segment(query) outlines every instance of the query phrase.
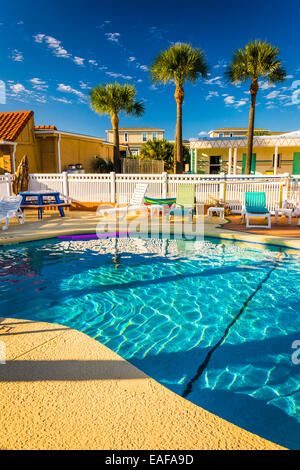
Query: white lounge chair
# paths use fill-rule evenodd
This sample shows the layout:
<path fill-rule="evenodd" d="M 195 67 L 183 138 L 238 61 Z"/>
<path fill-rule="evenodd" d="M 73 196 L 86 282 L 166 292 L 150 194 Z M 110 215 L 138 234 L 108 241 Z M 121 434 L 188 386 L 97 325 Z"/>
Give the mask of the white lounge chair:
<path fill-rule="evenodd" d="M 117 218 L 122 218 L 126 217 L 128 212 L 131 211 L 145 210 L 148 214 L 147 206 L 144 205 L 144 198 L 148 185 L 143 183 L 138 183 L 135 188 L 134 192 L 129 203 L 125 206 L 119 203 L 116 204 L 114 208 L 104 209 L 99 210 L 99 215 L 103 216 L 114 215 L 117 217 L 119 213 L 120 217 Z"/>
<path fill-rule="evenodd" d="M 22 200 L 22 196 L 18 195 L 19 196 L 9 196 L 3 197 L 0 201 L 0 222 L 5 219 L 5 223 L 1 230 L 6 230 L 8 226 L 9 220 L 11 218 L 17 218 L 22 225 L 24 222 L 24 214 L 20 208 L 20 205 Z"/>

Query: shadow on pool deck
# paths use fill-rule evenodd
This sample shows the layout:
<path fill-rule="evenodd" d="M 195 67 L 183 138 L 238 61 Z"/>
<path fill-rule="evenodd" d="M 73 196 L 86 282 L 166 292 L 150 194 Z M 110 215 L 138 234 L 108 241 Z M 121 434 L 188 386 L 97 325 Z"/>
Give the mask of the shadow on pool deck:
<path fill-rule="evenodd" d="M 1 368 L 0 382 L 23 382 L 46 381 L 76 381 L 99 380 L 142 379 L 148 378 L 145 374 L 129 363 L 125 361 L 107 360 L 53 360 L 49 361 L 39 360 L 22 360 L 7 361 L 4 367 Z"/>

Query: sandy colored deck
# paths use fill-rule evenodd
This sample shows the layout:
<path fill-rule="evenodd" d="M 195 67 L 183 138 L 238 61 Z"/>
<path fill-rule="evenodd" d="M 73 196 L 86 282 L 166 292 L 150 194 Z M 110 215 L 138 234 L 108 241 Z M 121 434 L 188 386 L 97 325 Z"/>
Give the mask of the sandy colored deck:
<path fill-rule="evenodd" d="M 280 449 L 276 445 L 231 424 L 197 406 L 175 394 L 144 374 L 112 351 L 84 334 L 60 325 L 21 320 L 0 318 L 0 339 L 6 343 L 6 364 L 0 364 L 0 449 L 103 449 L 107 450 L 140 449 L 146 450 L 205 449 Z"/>
<path fill-rule="evenodd" d="M 18 243 L 33 240 L 55 237 L 58 235 L 62 235 L 86 233 L 96 233 L 97 223 L 102 219 L 96 216 L 96 212 L 80 211 L 70 211 L 66 213 L 66 217 L 62 218 L 56 212 L 46 211 L 41 222 L 37 218 L 36 211 L 27 211 L 26 214 L 25 224 L 21 225 L 13 219 L 10 221 L 9 228 L 5 231 L 0 231 L 0 244 Z M 285 236 L 276 236 L 274 231 L 267 232 L 260 229 L 256 231 L 245 232 L 242 226 L 237 225 L 235 230 L 227 230 L 226 223 L 220 226 L 218 217 L 213 217 L 211 223 L 207 223 L 205 217 L 204 230 L 204 235 L 237 241 L 252 242 L 266 244 L 271 244 L 293 248 L 300 249 L 300 237 L 294 236 L 287 231 Z M 163 223 L 158 224 L 155 220 L 152 224 L 152 228 L 157 231 L 163 231 L 169 228 Z M 182 229 L 181 225 L 177 226 L 175 222 L 173 231 L 181 233 Z M 142 223 L 140 230 L 148 232 L 149 225 Z M 119 229 L 126 231 L 127 227 L 124 223 Z M 199 216 L 198 221 L 203 221 L 203 217 Z M 231 228 L 230 223 L 227 228 Z"/>
<path fill-rule="evenodd" d="M 288 221 L 286 217 L 279 217 L 277 224 L 273 215 L 271 218 L 271 229 L 263 228 L 247 228 L 240 215 L 233 215 L 228 218 L 228 222 L 222 227 L 225 229 L 253 234 L 281 237 L 296 238 L 300 238 L 300 228 L 297 224 L 300 219 L 298 218 L 291 218 L 291 224 L 288 224 Z M 251 220 L 251 224 L 256 224 L 258 225 L 266 222 L 262 219 L 255 219 L 254 216 Z"/>

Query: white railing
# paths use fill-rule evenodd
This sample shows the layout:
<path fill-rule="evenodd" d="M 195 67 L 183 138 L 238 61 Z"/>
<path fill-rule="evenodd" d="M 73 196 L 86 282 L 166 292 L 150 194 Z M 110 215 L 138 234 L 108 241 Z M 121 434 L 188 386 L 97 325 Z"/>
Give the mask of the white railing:
<path fill-rule="evenodd" d="M 116 174 L 112 172 L 108 174 L 69 174 L 65 172 L 59 174 L 30 174 L 29 191 L 58 191 L 65 198 L 71 201 L 96 203 L 107 202 L 129 202 L 137 182 L 144 182 L 148 183 L 147 195 L 157 198 L 176 197 L 178 185 L 184 183 L 195 184 L 197 203 L 212 204 L 219 201 L 226 202 L 235 213 L 240 212 L 244 201 L 245 191 L 265 191 L 267 203 L 269 210 L 273 211 L 280 206 L 284 200 L 289 199 L 300 201 L 300 176 L 296 175 L 291 176 L 285 175 L 270 176 L 230 175 L 204 175 L 196 174 L 170 175 L 166 173 L 158 174 Z M 10 174 L 0 175 L 0 197 L 12 194 L 12 178 Z"/>

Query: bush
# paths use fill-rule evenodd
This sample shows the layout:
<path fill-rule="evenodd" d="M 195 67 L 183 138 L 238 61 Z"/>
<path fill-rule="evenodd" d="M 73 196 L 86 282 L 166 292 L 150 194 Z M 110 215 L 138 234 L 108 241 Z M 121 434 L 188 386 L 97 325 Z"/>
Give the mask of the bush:
<path fill-rule="evenodd" d="M 94 173 L 108 173 L 112 171 L 114 167 L 113 162 L 110 161 L 100 157 L 96 156 L 94 160 L 93 159 L 92 168 Z"/>

